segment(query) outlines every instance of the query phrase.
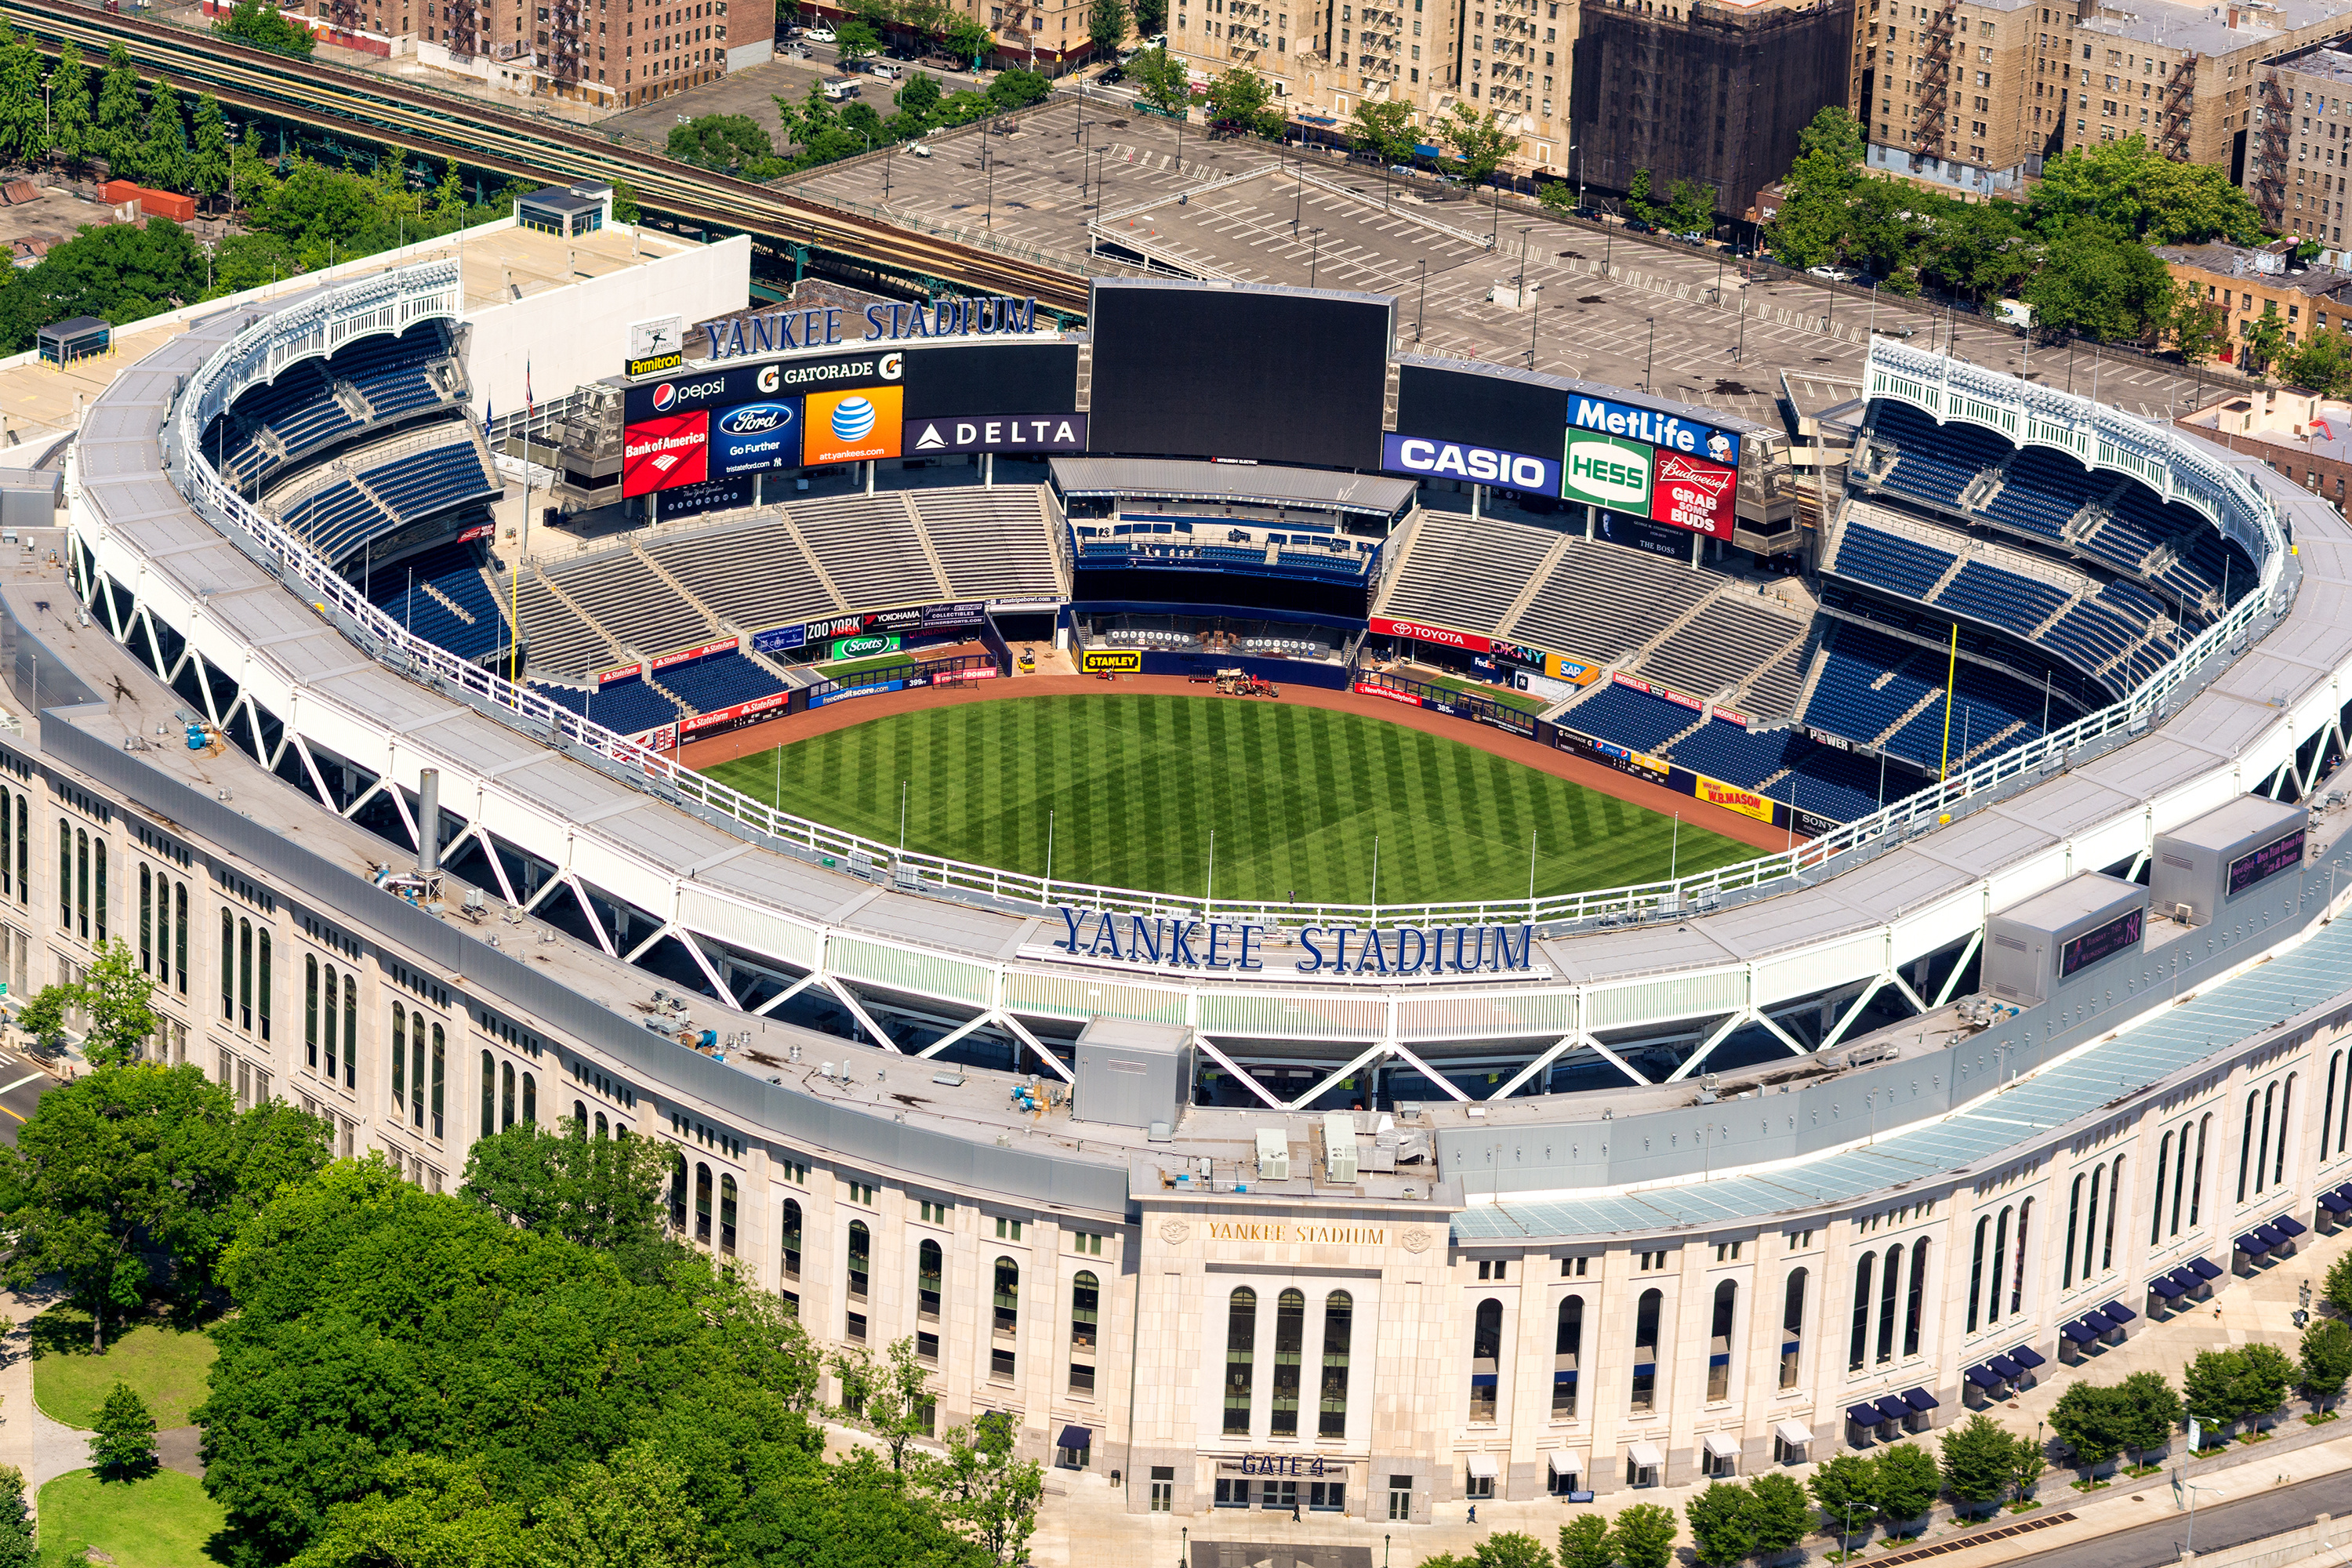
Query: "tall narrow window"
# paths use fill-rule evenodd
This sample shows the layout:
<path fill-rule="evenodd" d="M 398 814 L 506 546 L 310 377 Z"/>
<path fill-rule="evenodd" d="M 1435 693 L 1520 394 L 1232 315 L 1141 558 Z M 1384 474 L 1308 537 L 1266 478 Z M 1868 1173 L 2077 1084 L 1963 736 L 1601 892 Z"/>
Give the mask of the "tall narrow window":
<path fill-rule="evenodd" d="M 720 1197 L 719 1245 L 721 1257 L 735 1256 L 738 1217 L 738 1185 L 732 1174 L 722 1174 L 720 1182 Z M 604 1119 L 601 1112 L 597 1116 L 599 1138 L 604 1136 Z"/>
<path fill-rule="evenodd" d="M 253 1028 L 254 954 L 253 930 L 250 920 L 240 918 L 238 921 L 238 1020 L 240 1027 L 249 1031 Z"/>
<path fill-rule="evenodd" d="M 222 909 L 220 915 L 220 974 L 222 1017 L 232 1024 L 235 1020 L 235 968 L 236 961 L 235 918 L 229 910 Z"/>
<path fill-rule="evenodd" d="M 1327 1297 L 1324 1314 L 1318 1436 L 1329 1440 L 1346 1436 L 1352 1322 L 1352 1298 L 1347 1291 L 1334 1291 Z"/>
<path fill-rule="evenodd" d="M 173 892 L 174 930 L 173 945 L 176 988 L 183 996 L 188 994 L 190 985 L 188 964 L 189 945 L 188 889 L 184 882 L 176 884 Z"/>
<path fill-rule="evenodd" d="M 2284 1184 L 2292 1121 L 2291 1106 L 2298 1074 L 2291 1071 L 2281 1089 L 2279 1105 L 2274 1161 L 2273 1171 L 2273 1185 L 2281 1185 Z"/>
<path fill-rule="evenodd" d="M 2000 1212 L 1995 1225 L 1993 1251 L 1984 1320 L 1989 1325 L 2001 1320 L 2001 1294 L 2007 1269 L 2011 1209 L 2005 1205 Z"/>
<path fill-rule="evenodd" d="M 1276 1321 L 1272 1377 L 1269 1435 L 1276 1436 L 1296 1436 L 1298 1433 L 1306 1300 L 1302 1291 L 1289 1288 L 1279 1294 Z"/>
<path fill-rule="evenodd" d="M 152 974 L 152 951 L 151 931 L 153 915 L 153 875 L 150 868 L 142 864 L 140 869 L 140 899 L 139 943 L 142 973 Z M 0 803 L 5 803 L 6 795 L 5 791 L 0 791 Z M 0 858 L 0 869 L 5 869 L 5 860 Z"/>
<path fill-rule="evenodd" d="M 2337 1156 L 2343 1154 L 2347 1146 L 2347 1136 L 2352 1136 L 2352 1068 L 2347 1068 L 2347 1081 L 2337 1111 L 2334 1146 Z"/>
<path fill-rule="evenodd" d="M 2236 1201 L 2243 1204 L 2251 1194 L 2249 1189 L 2258 1169 L 2259 1163 L 2253 1148 L 2253 1137 L 2256 1116 L 2262 1097 L 2260 1090 L 2249 1092 L 2245 1107 L 2242 1137 L 2240 1173 Z M 2253 1186 L 2252 1191 L 2259 1193 L 2259 1186 Z"/>
<path fill-rule="evenodd" d="M 696 1169 L 695 1192 L 695 1240 L 707 1245 L 712 1238 L 713 1176 L 709 1164 L 698 1163 Z"/>
<path fill-rule="evenodd" d="M 2105 1271 L 2114 1267 L 2115 1237 L 2119 1215 L 2123 1206 L 2123 1184 L 2125 1171 L 2125 1156 L 2118 1155 L 2110 1168 L 2108 1178 L 2108 1215 L 2102 1237 L 2101 1251 L 2101 1270 Z"/>
<path fill-rule="evenodd" d="M 1849 1371 L 1860 1372 L 1867 1364 L 1869 1317 L 1876 1259 L 1874 1253 L 1864 1253 L 1857 1261 L 1854 1278 L 1849 1361 Z"/>
<path fill-rule="evenodd" d="M 1727 1279 L 1718 1282 L 1714 1294 L 1708 1352 L 1707 1399 L 1710 1403 L 1728 1400 L 1731 1372 L 1731 1349 L 1738 1289 L 1736 1282 Z"/>
<path fill-rule="evenodd" d="M 927 1321 L 936 1321 L 940 1312 L 943 1269 L 943 1249 L 936 1240 L 926 1239 L 919 1245 L 918 1275 L 918 1316 Z"/>
<path fill-rule="evenodd" d="M 2168 1131 L 2161 1139 L 2158 1156 L 2156 1165 L 2156 1184 L 2151 1218 L 2150 1245 L 2155 1246 L 2160 1241 L 2165 1222 L 2167 1186 L 2172 1163 L 2172 1152 L 2175 1135 Z"/>
<path fill-rule="evenodd" d="M 846 1249 L 849 1299 L 863 1303 L 868 1297 L 870 1260 L 870 1231 L 863 1221 L 854 1221 L 848 1226 Z"/>
<path fill-rule="evenodd" d="M 72 899 L 73 869 L 72 826 L 67 819 L 58 819 L 58 891 L 61 928 L 71 933 L 73 927 Z"/>
<path fill-rule="evenodd" d="M 1906 1357 L 1916 1356 L 1921 1352 L 1925 1295 L 1924 1284 L 1930 1242 L 1924 1237 L 1917 1239 L 1912 1247 L 1904 1331 L 1903 1352 Z M 2019 1274 L 2021 1278 L 2023 1257 L 2024 1211 L 2021 1211 L 2018 1258 Z"/>
<path fill-rule="evenodd" d="M 319 1066 L 320 1026 L 320 964 L 315 955 L 305 955 L 305 1061 L 308 1068 L 315 1071 Z"/>
<path fill-rule="evenodd" d="M 109 908 L 108 847 L 102 837 L 96 841 L 93 847 L 94 882 L 92 899 L 95 942 L 101 945 L 107 942 L 109 935 L 108 911 Z"/>
<path fill-rule="evenodd" d="M 1099 1283 L 1094 1272 L 1082 1270 L 1074 1277 L 1072 1293 L 1070 1341 L 1070 1388 L 1073 1393 L 1091 1394 L 1094 1390 L 1097 1348 Z"/>
<path fill-rule="evenodd" d="M 992 1344 L 990 1369 L 991 1379 L 1010 1382 L 1016 1375 L 1016 1353 L 1013 1342 L 1017 1333 L 1019 1312 L 1019 1268 L 1012 1258 L 1000 1255 L 993 1266 L 993 1331 L 997 1341 Z"/>
<path fill-rule="evenodd" d="M 2266 1190 L 2266 1173 L 2270 1168 L 2274 1111 L 2279 1086 L 2275 1081 L 2265 1087 L 2254 1176 L 2254 1190 L 2258 1194 Z"/>
<path fill-rule="evenodd" d="M 1475 1313 L 1468 1419 L 1473 1422 L 1493 1422 L 1496 1417 L 1503 1309 L 1499 1300 L 1489 1298 L 1480 1302 Z"/>
<path fill-rule="evenodd" d="M 1558 1305 L 1557 1313 L 1551 1414 L 1554 1419 L 1572 1419 L 1577 1415 L 1581 1334 L 1584 1305 L 1580 1296 L 1564 1297 Z"/>
<path fill-rule="evenodd" d="M 1654 1288 L 1643 1292 L 1638 1300 L 1634 1334 L 1631 1397 L 1631 1409 L 1636 1412 L 1647 1412 L 1654 1409 L 1657 1381 L 1657 1348 L 1664 1294 Z"/>
<path fill-rule="evenodd" d="M 1966 1331 L 1974 1333 L 1979 1326 L 1979 1304 L 1982 1295 L 1982 1286 L 1990 1219 L 1988 1215 L 1979 1217 L 1975 1226 L 1970 1269 L 1970 1280 L 1966 1318 Z M 1858 1363 L 1849 1370 L 1860 1370 Z"/>
<path fill-rule="evenodd" d="M 78 916 L 78 935 L 86 942 L 90 936 L 90 897 L 91 888 L 89 842 L 87 830 L 76 830 L 77 870 L 76 905 Z"/>
<path fill-rule="evenodd" d="M 1235 1289 L 1229 1299 L 1223 1426 L 1224 1436 L 1247 1436 L 1250 1430 L 1252 1415 L 1256 1300 L 1255 1291 L 1245 1287 Z"/>
<path fill-rule="evenodd" d="M 492 1053 L 484 1049 L 480 1054 L 480 1096 L 478 1136 L 491 1136 L 495 1131 L 496 1071 Z"/>
<path fill-rule="evenodd" d="M 445 1136 L 446 1027 L 437 1021 L 432 1026 L 432 1068 L 430 1113 L 432 1136 L 437 1139 Z"/>
<path fill-rule="evenodd" d="M 395 1002 L 392 1008 L 392 1047 L 391 1056 L 392 1098 L 395 1119 L 405 1118 L 407 1107 L 406 1078 L 407 1045 L 406 1016 L 403 1005 Z"/>
<path fill-rule="evenodd" d="M 412 1018 L 411 1047 L 412 1124 L 421 1130 L 425 1126 L 426 1104 L 426 1019 L 423 1014 L 413 1014 Z"/>
<path fill-rule="evenodd" d="M 2100 1212 L 2102 1191 L 2105 1172 L 2104 1167 L 2095 1166 L 2090 1173 L 2087 1207 L 2081 1262 L 2081 1278 L 2087 1281 L 2093 1273 L 2100 1230 Z"/>
<path fill-rule="evenodd" d="M 1801 1268 L 1790 1271 L 1785 1285 L 1779 1387 L 1786 1391 L 1797 1386 L 1800 1374 L 1803 1334 L 1805 1326 L 1805 1294 L 1809 1270 Z"/>
<path fill-rule="evenodd" d="M 337 973 L 332 964 L 324 966 L 324 999 L 322 1026 L 326 1078 L 331 1082 L 337 1075 L 337 999 L 339 994 Z"/>
<path fill-rule="evenodd" d="M 526 1070 L 521 1076 L 521 1120 L 527 1124 L 535 1124 L 537 1104 L 535 1077 Z"/>
<path fill-rule="evenodd" d="M 1875 1362 L 1883 1365 L 1893 1359 L 1895 1331 L 1895 1315 L 1899 1299 L 1898 1289 L 1903 1249 L 1900 1244 L 1888 1247 L 1882 1259 L 1883 1274 L 1879 1287 L 1878 1321 L 1875 1352 Z"/>
<path fill-rule="evenodd" d="M 347 971 L 342 979 L 343 1012 L 342 1047 L 344 1058 L 344 1080 L 347 1088 L 356 1088 L 358 1043 L 357 1038 L 358 1005 L 355 976 Z M 331 1053 L 330 1058 L 330 1071 L 333 1070 Z"/>
<path fill-rule="evenodd" d="M 257 931 L 256 975 L 256 1005 L 258 1020 L 258 1035 L 266 1042 L 272 1038 L 273 1001 L 272 936 L 266 927 Z"/>
<path fill-rule="evenodd" d="M 16 797 L 16 890 L 20 906 L 28 905 L 30 889 L 29 865 L 29 837 L 30 802 L 28 797 L 20 795 Z"/>
<path fill-rule="evenodd" d="M 678 1153 L 673 1169 L 670 1191 L 670 1205 L 671 1223 L 674 1229 L 683 1234 L 687 1222 L 688 1165 L 683 1154 Z"/>
<path fill-rule="evenodd" d="M 2323 1162 L 2329 1157 L 2330 1137 L 2334 1121 L 2338 1074 L 2344 1053 L 2338 1052 L 2330 1057 L 2324 1097 L 2322 1116 L 2319 1122 L 2318 1158 Z"/>
<path fill-rule="evenodd" d="M 503 1130 L 512 1125 L 516 1120 L 516 1077 L 514 1068 L 511 1063 L 501 1064 L 502 1089 L 499 1127 Z"/>
<path fill-rule="evenodd" d="M 2192 1228 L 2200 1224 L 2202 1183 L 2206 1169 L 2207 1136 L 2212 1121 L 2211 1113 L 2200 1117 L 2199 1124 L 2190 1196 L 2189 1224 Z"/>
<path fill-rule="evenodd" d="M 803 1233 L 803 1211 L 797 1200 L 786 1199 L 783 1205 L 781 1235 L 782 1258 L 782 1275 L 785 1279 L 796 1281 L 800 1278 Z"/>

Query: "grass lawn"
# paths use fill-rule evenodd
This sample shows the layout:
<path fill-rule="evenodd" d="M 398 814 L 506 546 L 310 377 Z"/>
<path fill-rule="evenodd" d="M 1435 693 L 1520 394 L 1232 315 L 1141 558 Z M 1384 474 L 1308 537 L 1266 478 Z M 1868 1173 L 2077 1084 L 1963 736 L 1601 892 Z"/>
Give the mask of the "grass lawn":
<path fill-rule="evenodd" d="M 225 1511 L 205 1492 L 198 1478 L 164 1468 L 137 1481 L 100 1483 L 94 1472 L 84 1468 L 59 1476 L 41 1487 L 37 1499 L 41 1568 L 61 1568 L 86 1545 L 108 1552 L 119 1568 L 209 1568 L 218 1561 L 206 1551 L 206 1542 L 225 1527 Z"/>
<path fill-rule="evenodd" d="M 889 843 L 898 839 L 900 781 L 908 782 L 908 847 L 1034 874 L 1045 872 L 1050 810 L 1055 877 L 1190 895 L 1204 889 L 1211 829 L 1215 829 L 1215 890 L 1219 897 L 1361 902 L 1370 898 L 1375 838 L 1383 903 L 1526 896 L 1532 832 L 1539 895 L 1663 879 L 1672 853 L 1685 874 L 1747 859 L 1755 852 L 1734 841 L 1687 825 L 1678 834 L 1668 817 L 1450 740 L 1346 712 L 1233 699 L 1105 695 L 996 700 L 884 718 L 783 747 L 781 761 L 783 808 Z M 780 760 L 770 751 L 710 769 L 722 781 L 761 800 L 772 799 Z"/>
<path fill-rule="evenodd" d="M 52 1308 L 31 1323 L 35 1403 L 53 1419 L 76 1427 L 90 1428 L 105 1398 L 119 1377 L 144 1398 L 160 1429 L 188 1425 L 190 1411 L 203 1401 L 216 1347 L 206 1334 L 145 1322 L 115 1339 L 101 1356 L 90 1354 L 89 1317 L 72 1309 Z"/>

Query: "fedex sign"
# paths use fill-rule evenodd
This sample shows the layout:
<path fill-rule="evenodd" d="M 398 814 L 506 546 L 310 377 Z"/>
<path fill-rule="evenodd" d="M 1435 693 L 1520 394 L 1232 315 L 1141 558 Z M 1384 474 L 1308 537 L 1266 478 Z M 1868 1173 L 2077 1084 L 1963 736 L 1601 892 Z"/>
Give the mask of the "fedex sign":
<path fill-rule="evenodd" d="M 1559 494 L 1560 465 L 1557 460 L 1501 449 L 1398 434 L 1383 435 L 1383 470 L 1423 477 L 1445 478 L 1549 496 Z"/>

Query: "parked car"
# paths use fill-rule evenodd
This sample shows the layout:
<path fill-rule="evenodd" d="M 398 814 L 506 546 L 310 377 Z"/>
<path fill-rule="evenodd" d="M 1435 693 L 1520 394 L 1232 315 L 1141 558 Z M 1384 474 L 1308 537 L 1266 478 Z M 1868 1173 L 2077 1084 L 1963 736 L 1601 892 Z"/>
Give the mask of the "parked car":
<path fill-rule="evenodd" d="M 829 44 L 836 41 L 836 37 L 830 26 L 821 25 L 804 29 L 802 36 L 811 41 Z"/>
<path fill-rule="evenodd" d="M 1848 283 L 1854 281 L 1859 275 L 1853 269 L 1827 265 L 1818 265 L 1807 269 L 1808 276 L 1834 282 Z"/>
<path fill-rule="evenodd" d="M 908 150 L 913 156 L 924 159 L 929 159 L 934 155 L 930 146 L 927 142 L 918 141 L 910 144 Z"/>
<path fill-rule="evenodd" d="M 1655 226 L 1641 218 L 1628 217 L 1625 221 L 1625 226 L 1630 233 L 1652 233 L 1656 232 Z"/>
<path fill-rule="evenodd" d="M 1589 205 L 1580 205 L 1571 208 L 1570 216 L 1577 218 L 1588 220 L 1598 220 L 1601 215 L 1601 208 Z"/>
<path fill-rule="evenodd" d="M 823 96 L 828 100 L 836 102 L 861 96 L 860 85 L 853 79 L 844 78 L 826 80 L 823 85 Z"/>

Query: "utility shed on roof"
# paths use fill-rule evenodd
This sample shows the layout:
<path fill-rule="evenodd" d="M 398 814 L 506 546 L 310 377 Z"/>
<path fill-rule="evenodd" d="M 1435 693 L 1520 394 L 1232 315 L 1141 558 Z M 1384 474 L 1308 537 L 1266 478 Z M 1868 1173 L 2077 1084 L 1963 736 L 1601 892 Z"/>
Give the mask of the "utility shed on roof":
<path fill-rule="evenodd" d="M 1189 1031 L 1184 1026 L 1097 1016 L 1083 1028 L 1076 1042 L 1072 1106 L 1073 1120 L 1149 1129 L 1157 1123 L 1173 1129 L 1188 1099 L 1192 1078 Z"/>
<path fill-rule="evenodd" d="M 2277 873 L 2295 868 L 2304 859 L 2308 808 L 2250 795 L 2241 796 L 2171 831 L 2157 835 L 2151 863 L 2151 903 L 2160 916 L 2179 918 L 2185 910 L 2188 925 L 2206 925 L 2231 900 Z"/>
<path fill-rule="evenodd" d="M 2141 947 L 2149 894 L 2145 887 L 2101 873 L 2086 871 L 1991 917 L 1983 963 L 1984 989 L 2005 1000 L 2030 1005 L 2047 1000 L 2056 982 L 2070 978 L 2111 957 Z"/>

